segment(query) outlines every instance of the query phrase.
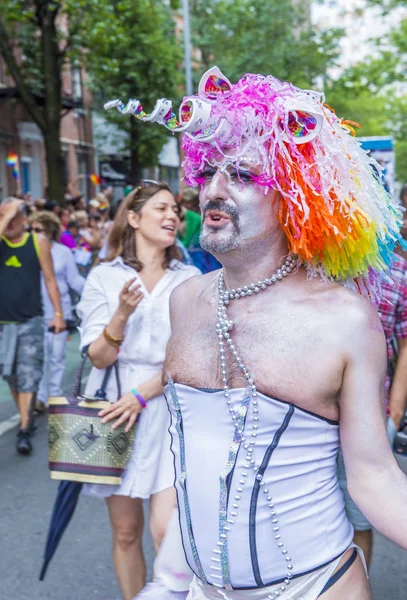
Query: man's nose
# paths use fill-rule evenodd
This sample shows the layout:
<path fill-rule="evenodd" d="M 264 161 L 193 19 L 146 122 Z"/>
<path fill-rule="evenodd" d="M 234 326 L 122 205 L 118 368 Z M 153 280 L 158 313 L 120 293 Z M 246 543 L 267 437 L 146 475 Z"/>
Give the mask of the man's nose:
<path fill-rule="evenodd" d="M 228 174 L 224 171 L 218 169 L 211 179 L 205 187 L 205 194 L 206 199 L 215 199 L 226 200 L 228 197 L 228 185 L 229 181 Z"/>

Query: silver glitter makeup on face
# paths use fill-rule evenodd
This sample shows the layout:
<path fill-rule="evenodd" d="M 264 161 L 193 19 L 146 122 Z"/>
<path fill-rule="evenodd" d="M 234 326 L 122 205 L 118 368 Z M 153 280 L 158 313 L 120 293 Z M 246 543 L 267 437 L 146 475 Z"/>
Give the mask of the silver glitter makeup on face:
<path fill-rule="evenodd" d="M 216 256 L 228 253 L 238 249 L 241 250 L 250 240 L 254 240 L 269 236 L 274 228 L 279 226 L 277 222 L 277 205 L 275 201 L 277 192 L 273 190 L 260 186 L 252 178 L 257 176 L 258 165 L 245 165 L 240 167 L 234 160 L 229 158 L 220 167 L 214 168 L 209 165 L 202 175 L 206 182 L 202 184 L 200 199 L 201 212 L 205 216 L 206 206 L 212 202 L 218 202 L 220 212 L 223 206 L 226 210 L 234 210 L 234 216 L 217 227 L 213 227 L 203 219 L 200 238 L 200 246 Z"/>

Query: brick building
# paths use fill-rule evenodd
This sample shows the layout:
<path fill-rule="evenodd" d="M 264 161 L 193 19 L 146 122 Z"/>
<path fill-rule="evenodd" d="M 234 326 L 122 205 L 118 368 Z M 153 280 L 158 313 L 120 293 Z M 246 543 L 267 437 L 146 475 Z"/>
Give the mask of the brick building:
<path fill-rule="evenodd" d="M 13 80 L 7 73 L 4 62 L 0 56 L 0 200 L 19 191 L 17 181 L 13 179 L 10 167 L 6 166 L 6 157 L 11 150 L 18 155 L 20 164 L 20 184 L 22 193 L 31 192 L 34 198 L 46 196 L 47 184 L 47 177 L 43 139 L 41 131 L 32 120 L 27 110 L 20 100 Z M 84 83 L 86 78 L 79 68 L 73 69 L 67 67 L 63 75 L 62 98 L 63 115 L 60 132 L 65 164 L 65 183 L 72 182 L 76 193 L 82 193 L 88 198 L 96 192 L 87 176 L 94 171 L 94 153 L 92 123 L 90 108 L 91 96 Z M 37 94 L 36 99 L 40 107 L 43 100 Z"/>

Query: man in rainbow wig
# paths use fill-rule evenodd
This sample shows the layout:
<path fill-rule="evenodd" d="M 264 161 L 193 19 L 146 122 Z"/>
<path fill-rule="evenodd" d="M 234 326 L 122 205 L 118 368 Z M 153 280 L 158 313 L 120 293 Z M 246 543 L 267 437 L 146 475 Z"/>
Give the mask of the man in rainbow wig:
<path fill-rule="evenodd" d="M 194 575 L 187 600 L 315 600 L 367 600 L 371 598 L 362 553 L 353 544 L 353 530 L 346 517 L 343 499 L 336 479 L 336 459 L 340 437 L 351 496 L 375 528 L 407 550 L 407 479 L 398 467 L 387 440 L 383 406 L 387 346 L 375 304 L 400 237 L 401 214 L 373 173 L 373 161 L 360 147 L 349 123 L 337 117 L 318 92 L 301 90 L 272 77 L 248 74 L 234 85 L 215 67 L 203 75 L 197 95 L 185 98 L 177 119 L 168 100 L 160 99 L 151 114 L 145 113 L 138 101 L 108 103 L 121 111 L 183 133 L 185 179 L 189 185 L 200 186 L 200 202 L 203 219 L 200 244 L 224 265 L 220 271 L 191 279 L 174 290 L 171 300 L 172 337 L 168 345 L 165 371 L 167 400 L 169 405 L 181 534 L 186 559 Z"/>

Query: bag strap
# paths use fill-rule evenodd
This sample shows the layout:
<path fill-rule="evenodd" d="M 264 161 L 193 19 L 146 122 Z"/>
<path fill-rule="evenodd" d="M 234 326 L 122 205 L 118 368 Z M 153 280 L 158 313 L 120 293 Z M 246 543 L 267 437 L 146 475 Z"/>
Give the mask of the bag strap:
<path fill-rule="evenodd" d="M 72 396 L 76 398 L 81 395 L 82 383 L 83 374 L 86 362 L 88 358 L 88 350 L 90 345 L 88 345 L 83 348 L 81 353 L 82 359 L 80 364 L 76 373 L 75 379 L 72 391 Z"/>
<path fill-rule="evenodd" d="M 121 386 L 118 365 L 117 359 L 114 363 L 106 368 L 101 388 L 95 393 L 95 398 L 100 399 L 106 399 L 106 389 L 113 367 L 115 371 L 119 399 L 122 395 L 121 390 Z M 77 371 L 73 387 L 72 396 L 75 398 L 82 396 L 82 380 L 86 362 L 89 357 L 88 353 L 89 345 L 83 348 L 81 353 L 82 359 Z"/>
<path fill-rule="evenodd" d="M 106 368 L 104 376 L 102 383 L 101 388 L 97 390 L 95 394 L 95 398 L 106 400 L 106 389 L 113 367 L 115 371 L 118 393 L 118 398 L 120 398 L 122 394 L 121 393 L 121 386 L 120 382 L 118 364 L 117 359 L 114 363 Z"/>

